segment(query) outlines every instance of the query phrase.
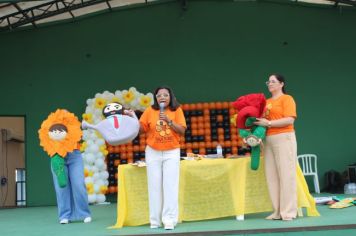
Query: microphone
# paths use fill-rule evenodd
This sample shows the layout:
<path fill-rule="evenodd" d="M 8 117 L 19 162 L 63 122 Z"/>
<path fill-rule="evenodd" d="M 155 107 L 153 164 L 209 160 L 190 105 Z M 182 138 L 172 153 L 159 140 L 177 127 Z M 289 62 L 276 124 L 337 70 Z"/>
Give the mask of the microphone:
<path fill-rule="evenodd" d="M 164 113 L 164 108 L 165 110 L 164 106 L 165 106 L 164 102 L 160 102 L 162 103 L 159 103 L 160 112 L 161 114 Z M 163 125 L 163 121 L 161 119 L 160 123 L 161 127 Z"/>
<path fill-rule="evenodd" d="M 163 113 L 164 113 L 165 108 L 165 104 L 166 103 L 163 102 L 159 103 L 160 112 Z"/>

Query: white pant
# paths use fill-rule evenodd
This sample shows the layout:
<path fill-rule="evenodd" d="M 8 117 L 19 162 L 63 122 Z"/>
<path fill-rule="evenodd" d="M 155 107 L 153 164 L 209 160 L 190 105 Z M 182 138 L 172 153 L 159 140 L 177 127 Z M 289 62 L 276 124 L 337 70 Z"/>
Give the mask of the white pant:
<path fill-rule="evenodd" d="M 176 225 L 178 221 L 178 197 L 179 183 L 180 161 L 180 150 L 179 148 L 163 151 L 159 151 L 147 146 L 145 152 L 145 156 L 147 167 L 147 175 L 149 199 L 150 223 L 155 226 L 160 226 L 163 221 L 163 224 L 172 223 Z"/>

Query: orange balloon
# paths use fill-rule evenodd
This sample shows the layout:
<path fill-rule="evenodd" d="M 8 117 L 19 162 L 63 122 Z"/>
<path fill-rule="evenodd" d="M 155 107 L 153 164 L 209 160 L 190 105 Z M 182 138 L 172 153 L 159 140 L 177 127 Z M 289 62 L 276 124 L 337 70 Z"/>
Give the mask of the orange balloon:
<path fill-rule="evenodd" d="M 212 103 L 209 103 L 209 109 L 215 109 L 216 107 L 216 106 L 214 102 L 210 102 Z"/>
<path fill-rule="evenodd" d="M 199 148 L 199 146 L 198 142 L 193 142 L 192 144 L 192 148 L 195 149 Z"/>
<path fill-rule="evenodd" d="M 191 149 L 192 147 L 192 143 L 186 143 L 185 147 L 186 145 L 186 149 Z"/>
<path fill-rule="evenodd" d="M 206 149 L 204 148 L 199 148 L 199 154 L 201 155 L 205 155 L 206 153 Z"/>
<path fill-rule="evenodd" d="M 190 109 L 189 104 L 183 104 L 182 107 L 182 109 L 188 111 Z"/>
<path fill-rule="evenodd" d="M 220 102 L 216 102 L 215 105 L 216 105 L 216 109 L 222 109 L 222 103 Z"/>
<path fill-rule="evenodd" d="M 134 152 L 138 152 L 139 150 L 139 145 L 135 145 L 134 144 L 133 149 Z"/>
<path fill-rule="evenodd" d="M 120 152 L 120 159 L 127 159 L 127 153 L 126 152 L 122 152 L 121 154 Z"/>
<path fill-rule="evenodd" d="M 198 122 L 198 129 L 204 129 L 204 122 L 200 122 L 199 124 Z"/>
<path fill-rule="evenodd" d="M 224 141 L 225 147 L 231 147 L 231 141 L 227 140 L 228 141 Z"/>
<path fill-rule="evenodd" d="M 126 146 L 124 145 L 120 145 L 120 152 L 126 152 Z"/>
<path fill-rule="evenodd" d="M 201 103 L 197 103 L 196 105 L 196 109 L 199 110 L 203 109 L 203 104 Z"/>
<path fill-rule="evenodd" d="M 199 142 L 199 148 L 205 148 L 206 147 L 206 143 L 204 142 Z"/>
<path fill-rule="evenodd" d="M 238 152 L 238 148 L 235 146 L 233 146 L 232 149 L 232 154 L 235 154 L 235 156 Z"/>
<path fill-rule="evenodd" d="M 196 104 L 192 103 L 193 104 L 189 104 L 189 106 L 190 110 L 196 110 L 197 108 L 196 109 Z"/>
<path fill-rule="evenodd" d="M 141 153 L 142 152 L 145 151 L 146 146 L 143 144 L 141 144 L 139 149 Z"/>
<path fill-rule="evenodd" d="M 222 102 L 222 108 L 225 109 L 229 108 L 229 102 Z"/>
<path fill-rule="evenodd" d="M 114 147 L 113 150 L 114 148 L 114 153 L 120 153 L 120 146 L 114 146 Z"/>

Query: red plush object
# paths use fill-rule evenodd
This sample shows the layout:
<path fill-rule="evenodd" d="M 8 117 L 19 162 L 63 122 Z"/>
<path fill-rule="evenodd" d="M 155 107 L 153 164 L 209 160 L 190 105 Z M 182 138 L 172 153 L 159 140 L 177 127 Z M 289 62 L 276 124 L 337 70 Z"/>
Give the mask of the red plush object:
<path fill-rule="evenodd" d="M 248 128 L 245 124 L 247 118 L 250 117 L 254 117 L 258 118 L 262 116 L 265 108 L 266 102 L 266 100 L 264 94 L 260 93 L 256 93 L 254 94 L 250 94 L 239 97 L 236 101 L 232 103 L 233 105 L 237 110 L 238 111 L 237 126 L 238 129 L 244 129 Z"/>

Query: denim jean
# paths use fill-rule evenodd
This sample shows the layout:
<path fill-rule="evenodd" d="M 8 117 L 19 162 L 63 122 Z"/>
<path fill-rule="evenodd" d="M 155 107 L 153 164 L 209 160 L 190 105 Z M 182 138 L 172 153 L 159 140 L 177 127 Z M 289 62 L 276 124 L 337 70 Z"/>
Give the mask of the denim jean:
<path fill-rule="evenodd" d="M 87 192 L 84 180 L 84 171 L 83 160 L 81 154 L 79 150 L 74 150 L 72 153 L 68 153 L 64 160 L 65 160 L 64 168 L 67 175 L 67 185 L 63 188 L 59 187 L 56 176 L 51 167 L 57 201 L 58 211 L 59 220 L 65 219 L 72 220 L 81 220 L 91 215 L 89 208 Z"/>

